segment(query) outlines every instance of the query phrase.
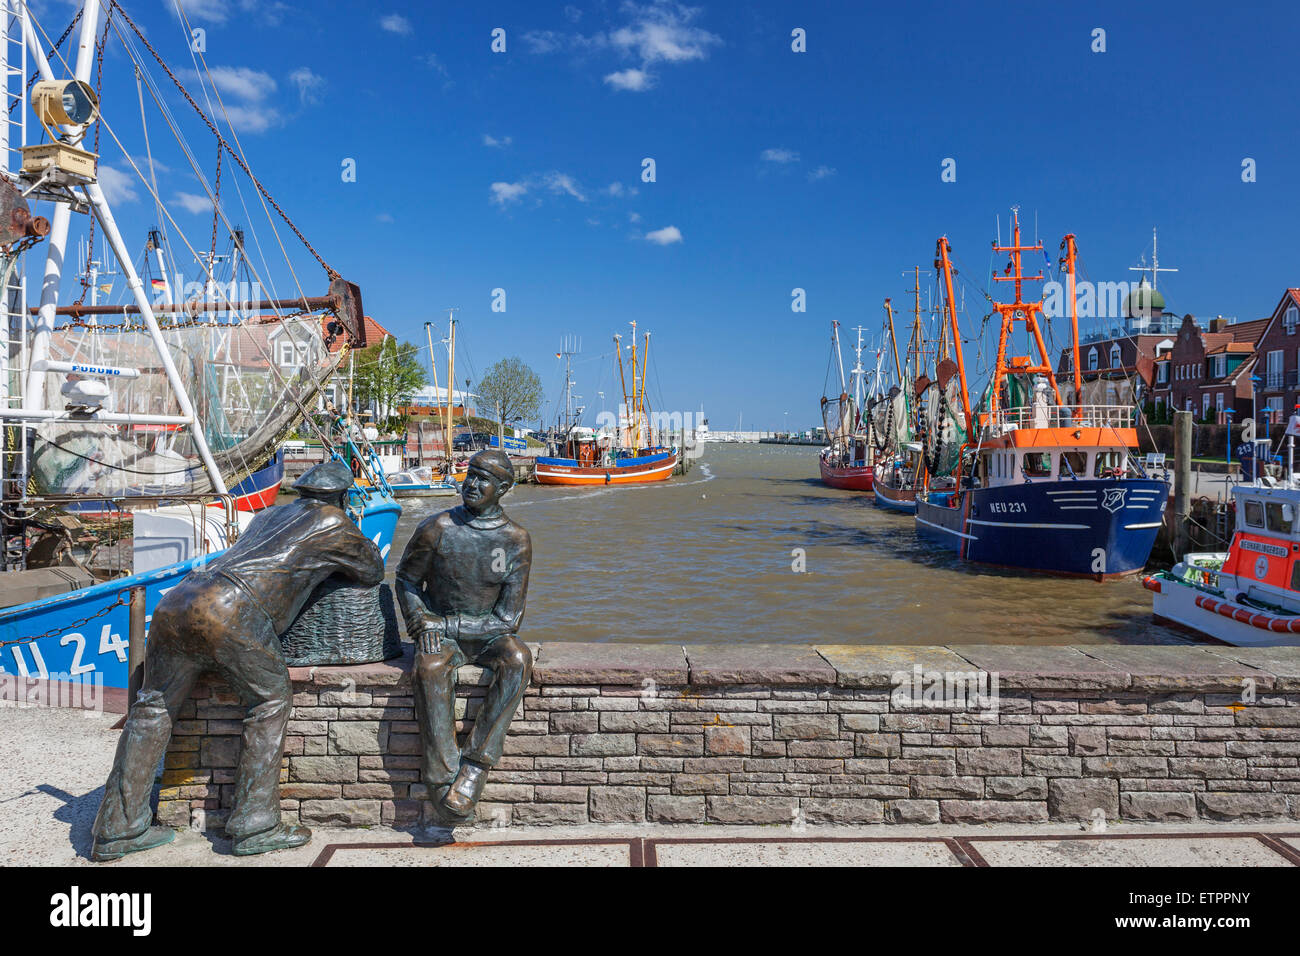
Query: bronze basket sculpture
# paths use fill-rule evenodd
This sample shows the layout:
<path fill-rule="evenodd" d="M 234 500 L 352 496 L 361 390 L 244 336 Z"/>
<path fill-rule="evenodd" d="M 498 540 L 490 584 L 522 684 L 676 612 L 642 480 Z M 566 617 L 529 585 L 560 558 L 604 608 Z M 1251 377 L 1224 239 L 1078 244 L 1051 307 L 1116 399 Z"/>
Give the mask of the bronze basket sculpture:
<path fill-rule="evenodd" d="M 401 649 L 393 596 L 389 586 L 382 583 L 372 588 L 358 587 L 342 579 L 332 577 L 318 585 L 307 603 L 280 639 L 288 666 L 335 665 L 372 663 L 400 657 Z"/>

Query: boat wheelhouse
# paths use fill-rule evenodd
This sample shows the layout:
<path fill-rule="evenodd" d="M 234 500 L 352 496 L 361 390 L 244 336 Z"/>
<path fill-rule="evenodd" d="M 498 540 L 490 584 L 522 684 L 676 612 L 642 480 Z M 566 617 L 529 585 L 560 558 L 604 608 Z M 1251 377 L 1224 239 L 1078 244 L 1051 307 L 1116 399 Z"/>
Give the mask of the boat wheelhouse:
<path fill-rule="evenodd" d="M 1235 530 L 1227 553 L 1189 553 L 1168 572 L 1159 572 L 1144 578 L 1144 586 L 1153 593 L 1153 612 L 1158 621 L 1180 625 L 1212 638 L 1237 646 L 1300 646 L 1300 488 L 1242 484 L 1232 490 L 1236 512 Z"/>

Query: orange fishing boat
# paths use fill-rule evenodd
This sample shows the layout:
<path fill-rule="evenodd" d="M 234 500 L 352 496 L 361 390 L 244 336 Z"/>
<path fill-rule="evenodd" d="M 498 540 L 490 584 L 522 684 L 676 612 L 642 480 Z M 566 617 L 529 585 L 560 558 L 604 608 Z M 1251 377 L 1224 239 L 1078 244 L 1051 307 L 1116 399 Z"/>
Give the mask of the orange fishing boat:
<path fill-rule="evenodd" d="M 571 366 L 566 362 L 565 416 L 558 441 L 552 443 L 552 455 L 536 458 L 534 475 L 539 484 L 582 485 L 632 484 L 667 480 L 676 470 L 679 453 L 677 448 L 651 443 L 645 383 L 649 346 L 649 333 L 645 333 L 639 372 L 635 322 L 632 322 L 632 393 L 629 399 L 622 357 L 621 335 L 614 335 L 615 349 L 624 396 L 623 415 L 616 434 L 603 434 L 578 426 L 573 406 Z"/>

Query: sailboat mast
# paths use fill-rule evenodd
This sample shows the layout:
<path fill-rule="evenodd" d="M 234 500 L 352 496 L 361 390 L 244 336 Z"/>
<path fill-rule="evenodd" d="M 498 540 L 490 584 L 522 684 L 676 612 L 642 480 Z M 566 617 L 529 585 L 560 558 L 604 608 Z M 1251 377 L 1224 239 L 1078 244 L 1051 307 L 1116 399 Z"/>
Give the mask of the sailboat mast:
<path fill-rule="evenodd" d="M 614 341 L 616 348 L 616 355 L 620 376 L 620 382 L 623 399 L 623 407 L 625 411 L 629 410 L 624 364 L 622 360 L 621 339 L 621 335 L 616 333 L 614 336 Z M 624 440 L 624 437 L 620 432 L 618 439 L 621 444 Z"/>
<path fill-rule="evenodd" d="M 632 429 L 633 439 L 633 451 L 639 447 L 640 437 L 640 424 L 637 409 L 638 404 L 637 385 L 637 356 L 636 321 L 631 321 L 632 331 L 632 358 L 631 365 L 633 382 L 632 407 L 630 411 L 633 417 Z"/>
<path fill-rule="evenodd" d="M 648 357 L 650 333 L 646 332 L 644 335 L 644 346 L 642 356 L 642 365 L 639 408 L 638 409 L 638 437 L 640 422 L 645 410 L 646 394 L 646 375 L 648 364 Z M 651 436 L 647 435 L 647 443 Z"/>
<path fill-rule="evenodd" d="M 424 322 L 426 333 L 427 344 L 428 342 L 430 368 L 433 376 L 434 392 L 435 396 L 439 387 L 436 363 L 432 337 L 432 322 Z M 445 457 L 449 463 L 452 457 L 450 436 L 444 432 L 444 447 Z"/>
<path fill-rule="evenodd" d="M 452 431 L 454 423 L 453 411 L 454 369 L 456 330 L 456 320 L 451 317 L 453 310 L 449 310 L 449 322 L 450 326 L 449 343 L 448 384 L 447 397 L 447 433 L 448 442 L 452 441 Z"/>
<path fill-rule="evenodd" d="M 847 387 L 840 345 L 838 337 L 838 329 L 839 325 L 838 321 L 833 320 L 832 324 L 833 328 L 832 337 L 833 347 L 838 365 L 839 377 L 841 388 L 841 394 L 847 394 Z"/>

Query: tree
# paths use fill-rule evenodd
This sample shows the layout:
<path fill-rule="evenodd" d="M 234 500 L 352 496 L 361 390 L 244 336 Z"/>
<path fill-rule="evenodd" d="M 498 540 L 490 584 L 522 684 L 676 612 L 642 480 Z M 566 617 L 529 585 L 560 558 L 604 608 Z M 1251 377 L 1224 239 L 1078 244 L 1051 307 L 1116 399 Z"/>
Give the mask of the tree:
<path fill-rule="evenodd" d="M 390 338 L 355 353 L 353 379 L 354 403 L 359 407 L 374 406 L 377 418 L 383 420 L 392 416 L 397 406 L 409 398 L 411 394 L 426 384 L 427 378 L 420 349 L 411 343 L 398 343 L 395 339 Z"/>
<path fill-rule="evenodd" d="M 543 393 L 541 378 L 518 357 L 510 357 L 499 361 L 489 368 L 480 380 L 477 388 L 480 411 L 486 415 L 495 415 L 499 402 L 502 422 L 515 423 L 536 416 L 540 410 Z"/>

